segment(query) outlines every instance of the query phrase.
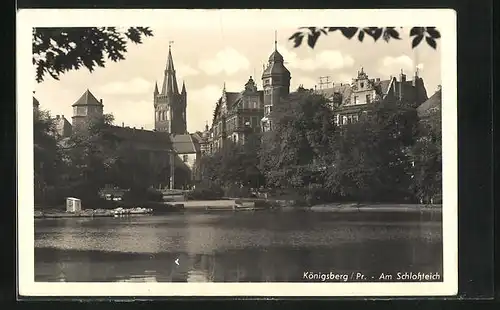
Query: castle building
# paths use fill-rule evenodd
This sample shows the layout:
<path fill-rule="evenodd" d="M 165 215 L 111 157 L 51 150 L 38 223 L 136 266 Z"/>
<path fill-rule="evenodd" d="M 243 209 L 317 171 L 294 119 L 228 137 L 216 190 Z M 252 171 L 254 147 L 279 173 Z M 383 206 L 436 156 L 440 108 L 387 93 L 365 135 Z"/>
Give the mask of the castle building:
<path fill-rule="evenodd" d="M 416 108 L 427 100 L 427 93 L 422 78 L 418 76 L 418 72 L 416 72 L 412 80 L 408 80 L 402 70 L 398 79 L 394 76 L 387 80 L 380 80 L 380 78 L 370 79 L 362 68 L 353 79 L 351 84 L 345 83 L 333 84 L 331 88 L 320 89 L 317 92 L 324 95 L 328 100 L 336 112 L 335 121 L 337 125 L 342 125 L 358 121 L 360 115 L 373 106 L 373 103 L 402 101 L 411 107 Z"/>
<path fill-rule="evenodd" d="M 262 74 L 263 90 L 258 90 L 257 85 L 252 75 L 245 84 L 242 91 L 238 92 L 228 92 L 224 84 L 221 97 L 216 103 L 211 128 L 207 125 L 204 132 L 198 132 L 199 142 L 203 152 L 211 153 L 223 146 L 224 142 L 228 139 L 234 143 L 244 143 L 249 134 L 272 130 L 272 125 L 271 114 L 273 107 L 279 103 L 281 99 L 289 95 L 291 75 L 285 66 L 283 56 L 277 51 L 277 43 L 275 39 L 275 49 L 270 56 L 267 65 Z"/>
<path fill-rule="evenodd" d="M 184 83 L 179 94 L 171 50 L 169 46 L 167 62 L 162 88 L 160 93 L 157 84 L 155 85 L 152 109 L 155 118 L 155 130 L 146 130 L 142 128 L 129 127 L 122 123 L 122 126 L 113 126 L 109 128 L 111 134 L 118 138 L 122 147 L 128 148 L 133 152 L 145 163 L 150 164 L 153 170 L 159 173 L 151 185 L 155 187 L 184 188 L 201 178 L 196 168 L 200 159 L 201 151 L 196 135 L 188 134 L 186 126 L 187 93 Z M 102 99 L 97 99 L 88 88 L 73 105 L 73 115 L 71 125 L 64 116 L 57 115 L 53 120 L 61 143 L 66 143 L 71 135 L 79 133 L 85 134 L 85 131 L 94 120 L 101 119 L 104 115 L 104 105 Z M 33 103 L 34 109 L 40 104 L 33 96 Z"/>
<path fill-rule="evenodd" d="M 274 106 L 280 103 L 281 99 L 289 95 L 290 91 L 290 87 L 291 75 L 288 69 L 284 65 L 284 59 L 277 49 L 277 42 L 275 39 L 275 49 L 269 58 L 267 67 L 265 69 L 262 75 L 263 86 L 264 90 L 264 116 L 261 121 L 263 131 L 268 131 L 272 130 L 272 124 L 271 113 Z"/>
<path fill-rule="evenodd" d="M 187 93 L 185 83 L 183 82 L 181 93 L 179 93 L 175 70 L 170 45 L 169 47 L 168 58 L 161 90 L 160 93 L 156 82 L 153 95 L 154 99 L 155 119 L 155 130 L 168 132 L 174 134 L 186 134 L 187 132 L 186 110 L 187 104 Z"/>

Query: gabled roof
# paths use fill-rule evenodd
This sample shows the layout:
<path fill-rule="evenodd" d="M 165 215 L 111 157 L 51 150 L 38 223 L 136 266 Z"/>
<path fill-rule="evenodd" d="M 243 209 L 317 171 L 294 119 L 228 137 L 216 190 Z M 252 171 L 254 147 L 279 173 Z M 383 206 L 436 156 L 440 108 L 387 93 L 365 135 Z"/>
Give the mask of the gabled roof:
<path fill-rule="evenodd" d="M 342 104 L 346 104 L 350 102 L 350 98 L 352 91 L 351 87 L 350 85 L 346 83 L 347 84 L 336 84 L 331 88 L 322 89 L 318 90 L 318 93 L 323 94 L 326 98 L 330 99 L 335 93 L 339 93 L 342 97 Z"/>
<path fill-rule="evenodd" d="M 417 112 L 420 118 L 421 117 L 426 116 L 434 111 L 439 110 L 441 109 L 442 99 L 442 93 L 440 88 L 436 93 L 435 93 L 423 103 L 419 106 L 417 108 Z"/>
<path fill-rule="evenodd" d="M 170 139 L 172 142 L 173 147 L 176 153 L 181 154 L 193 154 L 197 152 L 197 150 L 195 144 L 191 135 L 189 134 L 170 134 Z"/>
<path fill-rule="evenodd" d="M 87 105 L 102 106 L 102 103 L 98 100 L 96 98 L 89 90 L 88 88 L 83 94 L 72 106 L 83 106 Z"/>
<path fill-rule="evenodd" d="M 38 100 L 34 97 L 33 98 L 33 107 L 38 108 L 39 106 L 40 105 Z"/>
<path fill-rule="evenodd" d="M 390 79 L 388 80 L 384 80 L 378 81 L 374 83 L 375 87 L 378 87 L 378 89 L 382 95 L 386 95 L 388 93 L 390 85 L 392 80 Z"/>

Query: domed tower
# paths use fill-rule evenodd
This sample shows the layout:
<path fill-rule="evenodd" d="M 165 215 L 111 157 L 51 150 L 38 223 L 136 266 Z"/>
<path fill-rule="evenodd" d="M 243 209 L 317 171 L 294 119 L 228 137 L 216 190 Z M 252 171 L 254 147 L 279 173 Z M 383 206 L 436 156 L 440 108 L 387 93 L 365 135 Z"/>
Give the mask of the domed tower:
<path fill-rule="evenodd" d="M 275 49 L 269 58 L 267 67 L 265 69 L 262 76 L 264 93 L 264 117 L 263 122 L 267 122 L 273 106 L 279 103 L 281 98 L 286 97 L 290 91 L 290 85 L 291 75 L 289 70 L 284 65 L 284 60 L 282 55 L 277 51 L 277 40 L 275 36 Z M 271 130 L 271 123 L 267 123 L 268 128 L 263 130 Z"/>
<path fill-rule="evenodd" d="M 171 50 L 170 44 L 166 68 L 164 72 L 164 77 L 160 93 L 156 84 L 153 96 L 154 96 L 155 122 L 155 130 L 160 131 L 164 131 L 176 134 L 186 134 L 186 105 L 187 93 L 184 83 L 183 85 L 181 93 L 179 93 L 175 70 Z"/>

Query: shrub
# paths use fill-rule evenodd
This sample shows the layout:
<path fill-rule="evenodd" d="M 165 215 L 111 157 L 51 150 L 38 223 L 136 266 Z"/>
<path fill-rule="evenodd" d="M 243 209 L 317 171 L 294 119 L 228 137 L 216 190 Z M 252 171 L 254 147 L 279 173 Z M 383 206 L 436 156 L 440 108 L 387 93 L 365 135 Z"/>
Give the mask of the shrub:
<path fill-rule="evenodd" d="M 130 189 L 129 191 L 125 192 L 125 193 L 122 198 L 124 202 L 144 202 L 148 201 L 155 202 L 159 202 L 163 200 L 163 194 L 162 192 L 155 189 Z"/>
<path fill-rule="evenodd" d="M 194 189 L 186 193 L 186 196 L 185 194 L 187 200 L 215 200 L 220 199 L 224 196 L 224 192 L 222 188 L 220 186 L 213 184 L 206 184 L 202 183 L 197 185 L 196 184 L 195 189 Z"/>

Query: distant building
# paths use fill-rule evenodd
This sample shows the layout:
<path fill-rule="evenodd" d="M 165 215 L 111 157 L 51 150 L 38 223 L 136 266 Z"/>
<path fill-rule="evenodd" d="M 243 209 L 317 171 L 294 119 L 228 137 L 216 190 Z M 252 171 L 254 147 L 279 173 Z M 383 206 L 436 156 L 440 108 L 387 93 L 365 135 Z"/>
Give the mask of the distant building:
<path fill-rule="evenodd" d="M 55 127 L 55 131 L 59 137 L 63 138 L 71 136 L 72 132 L 72 126 L 70 122 L 66 119 L 64 115 L 56 115 L 56 117 L 52 119 L 53 122 Z"/>
<path fill-rule="evenodd" d="M 400 100 L 415 108 L 427 100 L 427 93 L 422 79 L 416 72 L 413 80 L 407 80 L 405 75 L 402 71 L 398 79 L 392 77 L 388 80 L 370 79 L 363 69 L 357 73 L 357 77 L 353 79 L 351 84 L 333 84 L 333 87 L 319 90 L 317 92 L 326 96 L 328 100 L 337 113 L 335 120 L 336 124 L 341 125 L 357 121 L 362 113 L 372 107 L 372 104 L 388 101 L 395 101 Z"/>

